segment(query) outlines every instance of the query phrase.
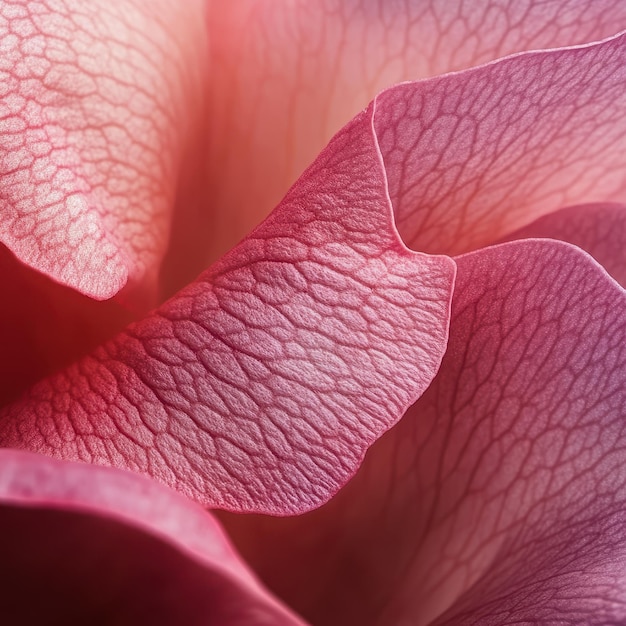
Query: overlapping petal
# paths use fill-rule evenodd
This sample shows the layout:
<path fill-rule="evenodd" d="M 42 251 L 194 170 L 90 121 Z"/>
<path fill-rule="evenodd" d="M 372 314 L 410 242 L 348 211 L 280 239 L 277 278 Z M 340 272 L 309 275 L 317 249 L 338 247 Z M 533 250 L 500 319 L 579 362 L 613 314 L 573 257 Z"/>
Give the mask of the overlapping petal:
<path fill-rule="evenodd" d="M 396 212 L 398 228 L 407 245 L 426 252 L 456 254 L 489 244 L 540 216 L 564 206 L 586 202 L 620 200 L 626 192 L 626 176 L 621 158 L 626 137 L 626 89 L 626 33 L 598 44 L 553 51 L 521 54 L 475 69 L 414 84 L 399 85 L 384 92 L 376 98 L 375 125 L 388 175 L 390 195 Z"/>
<path fill-rule="evenodd" d="M 85 358 L 38 385 L 0 415 L 0 442 L 5 446 L 25 448 L 69 459 L 108 464 L 145 473 L 209 505 L 278 513 L 301 512 L 327 501 L 356 470 L 368 446 L 393 425 L 433 379 L 446 347 L 454 264 L 450 258 L 425 256 L 408 250 L 397 236 L 369 108 L 342 130 L 265 222 L 206 273 L 155 312 Z"/>
<path fill-rule="evenodd" d="M 465 69 L 517 52 L 576 45 L 599 40 L 626 29 L 626 5 L 618 0 L 583 2 L 576 0 L 447 0 L 441 3 L 430 0 L 336 0 L 280 2 L 256 0 L 249 2 L 215 3 L 210 18 L 212 57 L 215 61 L 208 146 L 209 164 L 206 181 L 213 210 L 206 213 L 207 225 L 194 233 L 181 228 L 174 248 L 187 257 L 191 279 L 194 266 L 203 268 L 207 257 L 216 258 L 241 238 L 273 208 L 289 186 L 318 153 L 333 134 L 380 91 L 397 83 Z M 190 254 L 190 240 L 198 240 L 199 259 Z M 512 100 L 508 102 L 510 119 L 501 120 L 504 125 L 515 119 Z M 466 93 L 470 101 L 476 94 Z"/>
<path fill-rule="evenodd" d="M 401 422 L 371 448 L 357 476 L 327 506 L 301 517 L 283 520 L 229 515 L 223 518 L 245 556 L 273 589 L 316 624 L 477 624 L 530 623 L 621 623 L 626 617 L 623 574 L 626 491 L 626 431 L 623 423 L 626 400 L 626 294 L 588 255 L 568 244 L 552 241 L 528 240 L 506 244 L 459 257 L 449 347 L 436 380 Z"/>
<path fill-rule="evenodd" d="M 271 626 L 302 626 L 302 621 L 285 608 L 262 587 L 234 551 L 219 525 L 210 514 L 177 494 L 137 475 L 110 469 L 56 461 L 39 455 L 6 450 L 0 452 L 0 551 L 2 555 L 0 598 L 3 622 L 13 624 L 164 624 L 181 623 L 199 626 L 214 623 L 226 626 L 247 623 Z"/>
<path fill-rule="evenodd" d="M 0 211 L 0 240 L 25 264 L 86 295 L 101 300 L 113 296 L 130 280 L 134 289 L 155 292 L 159 264 L 168 244 L 170 222 L 183 162 L 191 153 L 203 110 L 200 99 L 208 61 L 203 4 L 200 0 L 185 3 L 124 1 L 118 3 L 64 1 L 52 4 L 44 2 L 3 2 L 0 8 Z"/>

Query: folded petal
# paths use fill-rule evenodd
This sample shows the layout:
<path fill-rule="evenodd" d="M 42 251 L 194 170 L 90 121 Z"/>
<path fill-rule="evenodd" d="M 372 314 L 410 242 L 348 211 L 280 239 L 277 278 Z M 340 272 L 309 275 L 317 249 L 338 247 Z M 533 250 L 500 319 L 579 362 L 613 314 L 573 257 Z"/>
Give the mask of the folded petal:
<path fill-rule="evenodd" d="M 334 133 L 381 90 L 397 83 L 475 66 L 506 55 L 527 50 L 577 45 L 611 36 L 626 27 L 626 5 L 619 0 L 584 2 L 577 0 L 447 0 L 441 3 L 430 0 L 337 0 L 281 2 L 258 0 L 246 2 L 213 2 L 209 23 L 213 66 L 210 119 L 207 139 L 209 158 L 207 228 L 181 230 L 175 246 L 189 258 L 190 241 L 197 240 L 196 272 L 205 267 L 207 255 L 214 259 L 237 242 L 273 208 L 292 183 Z"/>
<path fill-rule="evenodd" d="M 203 4 L 200 0 L 186 3 L 124 1 L 112 4 L 102 1 L 83 3 L 72 0 L 56 4 L 0 2 L 0 71 L 3 79 L 0 94 L 0 239 L 21 261 L 65 285 L 99 300 L 114 296 L 129 280 L 139 291 L 155 289 L 159 262 L 165 252 L 180 169 L 191 144 L 201 112 L 200 99 L 206 53 Z"/>
<path fill-rule="evenodd" d="M 306 510 L 327 501 L 356 470 L 368 446 L 393 425 L 432 381 L 445 350 L 455 268 L 452 259 L 410 252 L 402 243 L 395 228 L 370 108 L 344 127 L 267 220 L 217 264 L 155 312 L 85 358 L 43 382 L 0 414 L 0 443 L 69 459 L 105 464 L 146 473 L 207 504 L 238 510 L 254 510 L 282 514 Z"/>
<path fill-rule="evenodd" d="M 270 588 L 316 624 L 474 624 L 621 623 L 625 620 L 623 563 L 626 556 L 626 430 L 626 294 L 586 253 L 562 242 L 533 240 L 510 243 L 459 257 L 449 347 L 435 381 L 399 424 L 372 447 L 356 477 L 327 505 L 302 517 L 282 519 L 221 514 L 238 547 Z"/>
<path fill-rule="evenodd" d="M 588 252 L 606 269 L 608 273 L 624 287 L 626 287 L 626 206 L 619 204 L 592 204 L 564 208 L 541 218 L 510 235 L 508 239 L 512 240 L 539 237 L 545 237 L 563 240 L 578 246 Z"/>
<path fill-rule="evenodd" d="M 597 201 L 620 201 L 626 192 L 626 176 L 621 160 L 626 143 L 626 91 L 624 87 L 626 59 L 626 34 L 599 43 L 575 48 L 521 54 L 475 69 L 418 83 L 400 85 L 380 94 L 376 100 L 375 126 L 388 175 L 389 190 L 401 235 L 410 247 L 430 252 L 460 253 L 488 244 L 543 215 L 568 205 Z"/>
<path fill-rule="evenodd" d="M 219 525 L 209 513 L 171 491 L 137 475 L 110 469 L 56 461 L 39 455 L 3 450 L 0 454 L 0 551 L 2 555 L 0 594 L 3 622 L 13 624 L 143 624 L 236 625 L 245 623 L 302 626 L 303 622 L 283 606 L 260 585 L 233 549 Z"/>

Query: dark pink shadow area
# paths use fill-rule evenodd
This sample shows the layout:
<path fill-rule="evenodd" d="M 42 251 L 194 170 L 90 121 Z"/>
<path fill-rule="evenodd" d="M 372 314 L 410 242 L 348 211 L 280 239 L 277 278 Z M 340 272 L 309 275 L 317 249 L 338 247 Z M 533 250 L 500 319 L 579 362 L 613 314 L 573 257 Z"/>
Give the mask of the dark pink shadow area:
<path fill-rule="evenodd" d="M 137 317 L 117 300 L 96 301 L 54 281 L 18 261 L 8 249 L 0 245 L 0 273 L 2 277 L 2 294 L 0 298 L 0 406 L 14 400 L 40 379 L 50 375 L 83 356 L 107 339 L 113 336 Z"/>
<path fill-rule="evenodd" d="M 170 491 L 138 476 L 114 470 L 60 462 L 30 454 L 2 450 L 0 476 L 0 613 L 3 623 L 14 625 L 164 625 L 179 624 L 203 626 L 217 624 L 225 626 L 245 624 L 303 626 L 303 622 L 284 608 L 256 582 L 210 514 Z"/>

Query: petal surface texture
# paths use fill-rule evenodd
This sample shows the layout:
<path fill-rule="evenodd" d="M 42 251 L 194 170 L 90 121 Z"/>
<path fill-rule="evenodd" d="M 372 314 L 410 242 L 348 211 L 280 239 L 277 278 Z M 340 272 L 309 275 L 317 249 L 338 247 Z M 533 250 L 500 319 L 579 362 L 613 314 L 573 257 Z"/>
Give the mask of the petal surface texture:
<path fill-rule="evenodd" d="M 0 239 L 23 263 L 92 298 L 105 299 L 115 295 L 127 282 L 155 290 L 159 262 L 166 251 L 179 171 L 200 109 L 199 95 L 203 78 L 202 50 L 206 51 L 203 6 L 199 0 L 184 3 L 124 1 L 117 3 L 66 0 L 59 2 L 0 2 L 0 212 Z"/>
<path fill-rule="evenodd" d="M 2 561 L 0 593 L 3 622 L 17 626 L 91 624 L 147 624 L 156 625 L 187 624 L 191 626 L 256 624 L 270 626 L 303 626 L 303 622 L 284 607 L 259 584 L 234 550 L 217 522 L 208 512 L 168 489 L 135 474 L 110 469 L 58 461 L 29 453 L 0 450 L 0 546 Z"/>
<path fill-rule="evenodd" d="M 410 252 L 398 238 L 386 189 L 386 180 L 372 125 L 372 106 L 340 132 L 268 219 L 210 270 L 151 315 L 57 375 L 45 380 L 0 414 L 0 441 L 4 446 L 24 448 L 72 460 L 111 465 L 148 474 L 206 504 L 238 510 L 293 514 L 324 503 L 356 471 L 368 446 L 396 422 L 433 380 L 446 347 L 455 265 L 451 259 Z"/>
<path fill-rule="evenodd" d="M 607 204 L 603 203 L 568 207 L 547 215 L 510 235 L 510 239 L 518 239 L 544 237 L 566 241 L 580 247 L 592 255 L 622 287 L 626 287 L 626 206 L 619 204 Z"/>
<path fill-rule="evenodd" d="M 314 624 L 549 624 L 622 624 L 626 618 L 626 584 L 623 576 L 626 491 L 626 293 L 585 253 L 567 243 L 529 240 L 501 245 L 459 257 L 449 347 L 435 381 L 399 423 L 371 448 L 356 477 L 327 505 L 302 517 L 283 519 L 225 514 L 222 518 L 240 550 L 269 587 Z"/>
<path fill-rule="evenodd" d="M 473 70 L 391 88 L 377 97 L 375 123 L 388 176 L 390 194 L 396 213 L 398 228 L 407 244 L 425 252 L 456 254 L 496 242 L 499 238 L 549 212 L 571 204 L 595 201 L 620 201 L 626 192 L 626 174 L 621 162 L 626 138 L 626 33 L 598 44 L 552 51 L 520 54 Z"/>
<path fill-rule="evenodd" d="M 206 265 L 207 252 L 212 260 L 236 243 L 276 205 L 286 190 L 338 129 L 382 90 L 396 83 L 461 70 L 517 52 L 582 44 L 606 38 L 626 28 L 626 4 L 620 0 L 585 2 L 578 0 L 449 0 L 333 0 L 277 2 L 270 0 L 214 3 L 209 23 L 213 66 L 209 128 L 207 132 L 208 164 L 206 178 L 211 210 L 205 212 L 209 226 L 180 236 L 176 248 L 189 254 L 190 240 L 200 239 L 198 249 L 206 259 L 195 262 L 202 270 Z M 498 86 L 506 109 L 500 116 L 515 118 L 512 80 Z M 453 110 L 445 109 L 450 127 L 462 109 Z M 432 122 L 432 109 L 422 122 Z M 456 131 L 467 129 L 467 120 Z M 463 92 L 471 100 L 476 94 Z"/>

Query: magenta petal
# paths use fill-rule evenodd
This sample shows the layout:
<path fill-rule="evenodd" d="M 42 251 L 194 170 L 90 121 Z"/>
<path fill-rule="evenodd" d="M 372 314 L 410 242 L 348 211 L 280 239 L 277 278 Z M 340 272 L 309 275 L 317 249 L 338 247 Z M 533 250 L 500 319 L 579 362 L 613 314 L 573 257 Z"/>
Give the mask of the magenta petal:
<path fill-rule="evenodd" d="M 60 457 L 135 470 L 155 478 L 204 503 L 225 508 L 279 513 L 300 512 L 326 502 L 357 469 L 368 446 L 394 424 L 432 381 L 446 348 L 450 301 L 455 269 L 452 259 L 409 252 L 397 235 L 386 190 L 386 180 L 372 127 L 372 107 L 341 131 L 266 221 L 215 266 L 154 313 L 84 359 L 33 388 L 24 399 L 4 410 L 0 417 L 0 441 L 4 446 L 24 448 Z"/>
<path fill-rule="evenodd" d="M 626 206 L 618 204 L 592 204 L 564 208 L 539 219 L 509 236 L 511 240 L 527 238 L 546 237 L 562 240 L 577 245 L 592 255 L 607 271 L 616 280 L 626 288 Z"/>
<path fill-rule="evenodd" d="M 15 625 L 38 624 L 62 625 L 79 624 L 221 625 L 257 624 L 298 626 L 303 623 L 262 588 L 232 548 L 218 523 L 203 509 L 168 489 L 134 474 L 104 468 L 61 462 L 38 455 L 13 451 L 0 451 L 0 608 L 3 623 Z"/>
<path fill-rule="evenodd" d="M 285 519 L 224 515 L 225 524 L 246 558 L 275 592 L 316 624 L 426 624 L 445 612 L 437 624 L 606 624 L 626 621 L 624 564 L 626 549 L 626 294 L 588 255 L 566 243 L 534 240 L 507 244 L 459 257 L 449 347 L 434 383 L 396 426 L 371 448 L 358 474 L 327 506 L 299 518 Z"/>
<path fill-rule="evenodd" d="M 626 92 L 624 88 L 626 60 L 626 33 L 603 42 L 574 48 L 520 54 L 472 70 L 394 87 L 376 97 L 375 126 L 388 175 L 390 196 L 396 212 L 398 228 L 407 245 L 426 252 L 458 254 L 490 243 L 543 215 L 567 205 L 598 201 L 620 201 L 626 191 L 626 174 L 623 167 L 623 152 L 626 139 Z"/>

